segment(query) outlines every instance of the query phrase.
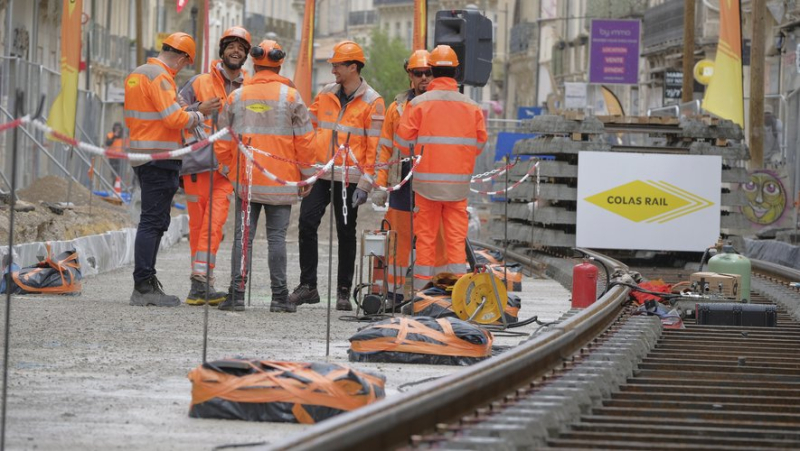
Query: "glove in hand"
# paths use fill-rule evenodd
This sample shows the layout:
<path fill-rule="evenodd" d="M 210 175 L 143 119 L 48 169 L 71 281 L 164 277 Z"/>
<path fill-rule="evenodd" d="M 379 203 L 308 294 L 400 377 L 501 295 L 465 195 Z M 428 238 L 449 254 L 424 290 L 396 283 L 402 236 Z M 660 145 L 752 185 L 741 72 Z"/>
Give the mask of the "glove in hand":
<path fill-rule="evenodd" d="M 353 207 L 357 207 L 365 203 L 368 197 L 368 193 L 360 188 L 356 188 L 351 199 L 351 203 Z"/>

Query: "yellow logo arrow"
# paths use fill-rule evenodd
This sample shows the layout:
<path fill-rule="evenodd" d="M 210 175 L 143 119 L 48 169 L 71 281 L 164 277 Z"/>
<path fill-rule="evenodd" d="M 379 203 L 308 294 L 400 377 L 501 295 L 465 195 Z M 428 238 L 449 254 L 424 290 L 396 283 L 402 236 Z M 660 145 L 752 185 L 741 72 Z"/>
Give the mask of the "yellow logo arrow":
<path fill-rule="evenodd" d="M 645 181 L 637 180 L 585 198 L 585 200 L 597 206 L 635 222 L 664 223 L 712 206 L 713 202 L 696 195 L 664 181 Z"/>
<path fill-rule="evenodd" d="M 257 104 L 253 104 L 246 106 L 247 109 L 256 113 L 262 113 L 268 111 L 269 111 L 273 108 L 268 105 L 261 103 L 255 103 Z"/>

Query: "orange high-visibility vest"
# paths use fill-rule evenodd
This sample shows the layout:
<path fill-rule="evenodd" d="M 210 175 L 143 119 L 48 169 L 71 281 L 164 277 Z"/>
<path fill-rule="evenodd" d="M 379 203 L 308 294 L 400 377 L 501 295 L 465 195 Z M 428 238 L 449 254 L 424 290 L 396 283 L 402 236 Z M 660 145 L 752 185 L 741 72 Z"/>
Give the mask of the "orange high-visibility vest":
<path fill-rule="evenodd" d="M 302 173 L 304 177 L 312 175 L 316 170 L 310 166 L 314 161 L 314 133 L 305 104 L 290 80 L 268 70 L 262 70 L 247 81 L 243 87 L 230 94 L 228 104 L 220 118 L 220 127 L 231 125 L 235 133 L 242 135 L 243 141 L 258 150 L 253 150 L 254 159 L 276 176 L 286 181 L 299 181 Z M 252 171 L 251 201 L 274 205 L 284 205 L 296 203 L 298 199 L 298 188 L 286 186 L 271 180 L 254 167 Z M 247 158 L 239 152 L 232 139 L 225 136 L 217 148 L 217 157 L 224 168 L 232 168 L 227 176 L 237 188 L 237 193 L 241 196 L 245 193 L 239 186 L 247 186 L 246 171 Z M 282 158 L 305 163 L 299 167 L 294 163 L 269 157 L 259 150 Z"/>
<path fill-rule="evenodd" d="M 399 149 L 395 147 L 393 142 L 396 131 L 403 113 L 408 101 L 411 91 L 406 91 L 397 95 L 394 102 L 387 109 L 379 143 L 379 149 L 378 162 L 383 163 L 396 160 L 401 157 Z M 391 166 L 377 169 L 377 184 L 381 186 L 392 186 L 398 183 L 402 177 L 402 168 L 400 164 L 396 164 Z"/>
<path fill-rule="evenodd" d="M 414 191 L 428 199 L 436 201 L 456 201 L 466 199 L 469 193 L 469 185 L 477 156 L 481 153 L 487 140 L 487 135 L 482 111 L 477 104 L 466 96 L 458 92 L 456 81 L 448 77 L 440 77 L 431 81 L 427 88 L 427 92 L 410 101 L 403 115 L 394 140 L 396 145 L 404 155 L 410 154 L 408 145 L 415 144 L 415 153 L 422 153 L 422 160 L 415 172 L 413 182 Z"/>
<path fill-rule="evenodd" d="M 337 95 L 342 86 L 338 84 L 329 84 L 318 94 L 309 110 L 312 123 L 317 132 L 316 137 L 316 162 L 325 164 L 332 157 L 331 148 L 332 141 L 334 145 L 333 154 L 338 150 L 339 145 L 346 142 L 348 134 L 350 134 L 349 146 L 360 164 L 371 165 L 375 162 L 380 134 L 384 119 L 384 102 L 381 96 L 363 80 L 353 95 L 353 99 L 343 109 Z M 348 175 L 351 181 L 358 181 L 358 188 L 370 193 L 372 186 L 354 166 L 348 169 Z M 342 181 L 341 170 L 333 171 L 334 181 Z M 331 181 L 331 172 L 320 177 Z M 343 165 L 343 158 L 337 158 L 335 165 Z M 366 172 L 371 176 L 374 174 L 374 168 L 367 168 Z M 334 131 L 336 132 L 337 140 L 333 142 Z"/>
<path fill-rule="evenodd" d="M 130 132 L 130 151 L 138 153 L 154 153 L 180 148 L 182 141 L 181 130 L 197 125 L 202 114 L 183 111 L 176 99 L 177 89 L 173 78 L 174 74 L 164 63 L 156 58 L 149 58 L 146 64 L 138 67 L 126 78 L 125 85 L 124 115 L 126 124 Z M 143 165 L 144 161 L 131 161 L 132 166 Z"/>

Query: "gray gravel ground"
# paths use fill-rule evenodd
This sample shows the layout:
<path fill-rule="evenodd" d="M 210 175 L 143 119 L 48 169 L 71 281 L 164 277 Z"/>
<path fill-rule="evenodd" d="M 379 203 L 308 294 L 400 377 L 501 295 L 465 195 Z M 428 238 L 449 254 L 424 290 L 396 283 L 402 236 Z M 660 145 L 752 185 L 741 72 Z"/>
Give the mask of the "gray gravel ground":
<path fill-rule="evenodd" d="M 16 296 L 12 303 L 12 314 L 7 435 L 8 449 L 67 449 L 100 450 L 112 449 L 181 450 L 209 449 L 224 444 L 278 441 L 291 434 L 303 432 L 304 425 L 192 419 L 187 416 L 192 392 L 186 374 L 202 362 L 203 308 L 186 306 L 170 309 L 128 307 L 132 284 L 130 267 L 85 280 L 83 294 L 77 297 L 41 296 Z M 327 239 L 320 243 L 320 287 L 323 303 L 313 306 L 301 306 L 298 314 L 269 313 L 266 241 L 257 240 L 252 305 L 243 314 L 209 310 L 208 360 L 236 356 L 266 359 L 347 363 L 348 338 L 362 325 L 338 320 L 340 312 L 332 311 L 330 356 L 326 357 Z M 554 320 L 569 308 L 569 293 L 554 281 L 525 279 L 521 319 L 536 314 L 543 320 Z M 460 368 L 438 366 L 358 363 L 352 366 L 379 371 L 387 377 L 387 396 L 396 395 L 401 384 L 412 384 L 406 390 L 414 390 L 414 382 L 444 375 Z M 168 292 L 184 297 L 189 288 L 189 245 L 186 240 L 159 254 L 158 273 Z M 296 232 L 289 243 L 290 285 L 294 286 L 299 278 Z M 218 259 L 221 276 L 229 268 L 230 240 L 223 243 Z M 495 345 L 508 346 L 518 343 L 520 338 L 496 337 Z M 367 217 L 360 228 L 369 228 L 377 221 Z M 224 289 L 227 284 L 221 279 L 217 288 Z M 522 329 L 532 332 L 536 325 Z"/>

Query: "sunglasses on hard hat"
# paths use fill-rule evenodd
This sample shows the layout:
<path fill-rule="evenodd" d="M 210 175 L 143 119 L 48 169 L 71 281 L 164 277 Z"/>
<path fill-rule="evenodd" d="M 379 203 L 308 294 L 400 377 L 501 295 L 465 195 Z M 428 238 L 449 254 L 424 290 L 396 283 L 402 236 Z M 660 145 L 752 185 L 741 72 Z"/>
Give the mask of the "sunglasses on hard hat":
<path fill-rule="evenodd" d="M 416 77 L 420 79 L 423 75 L 430 78 L 432 76 L 432 72 L 430 69 L 426 70 L 415 70 L 417 69 L 409 71 Z"/>

